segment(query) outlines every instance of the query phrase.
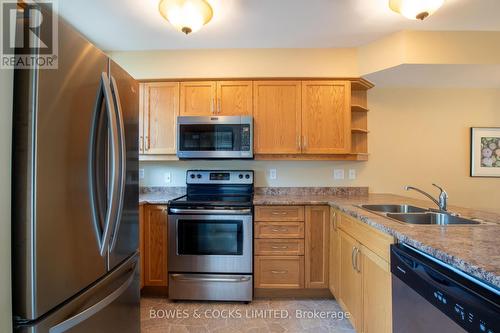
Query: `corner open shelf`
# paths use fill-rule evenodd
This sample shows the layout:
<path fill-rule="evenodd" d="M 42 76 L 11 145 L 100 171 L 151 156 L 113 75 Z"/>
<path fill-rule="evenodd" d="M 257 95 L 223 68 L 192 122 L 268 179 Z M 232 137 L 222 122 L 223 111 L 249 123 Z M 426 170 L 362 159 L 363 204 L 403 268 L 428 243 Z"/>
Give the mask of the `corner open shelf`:
<path fill-rule="evenodd" d="M 367 81 L 364 81 L 363 84 L 352 85 L 351 90 L 351 154 L 356 155 L 358 160 L 368 160 L 368 111 L 369 111 L 367 103 L 367 90 L 373 87 L 373 85 Z"/>

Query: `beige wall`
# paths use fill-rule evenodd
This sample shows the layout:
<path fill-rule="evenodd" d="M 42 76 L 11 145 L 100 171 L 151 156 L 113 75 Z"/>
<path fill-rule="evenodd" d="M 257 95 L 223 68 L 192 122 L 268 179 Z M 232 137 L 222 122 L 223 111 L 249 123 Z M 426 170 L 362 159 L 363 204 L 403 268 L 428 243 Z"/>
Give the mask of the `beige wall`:
<path fill-rule="evenodd" d="M 0 71 L 0 170 L 0 332 L 11 332 L 11 244 L 10 246 L 11 236 L 10 229 L 11 225 L 10 212 L 11 148 L 12 97 L 13 77 L 13 71 L 2 69 Z"/>
<path fill-rule="evenodd" d="M 431 183 L 435 182 L 444 186 L 449 192 L 451 204 L 499 212 L 498 197 L 497 191 L 500 184 L 500 178 L 469 178 L 469 127 L 474 126 L 500 126 L 500 89 L 427 89 L 405 88 L 374 88 L 369 93 L 369 130 L 369 142 L 370 158 L 368 162 L 293 162 L 241 161 L 143 162 L 140 166 L 145 169 L 145 178 L 141 184 L 165 186 L 164 174 L 169 171 L 172 175 L 172 181 L 169 185 L 180 186 L 185 184 L 185 170 L 189 168 L 250 168 L 256 171 L 256 186 L 314 186 L 355 185 L 369 186 L 371 192 L 395 193 L 419 197 L 419 194 L 403 191 L 403 185 L 410 184 L 432 191 Z M 351 167 L 357 171 L 357 180 L 333 181 L 333 168 L 343 168 L 347 172 Z M 278 180 L 268 180 L 268 168 L 277 168 Z"/>
<path fill-rule="evenodd" d="M 226 77 L 305 77 L 309 76 L 318 77 L 358 77 L 356 49 L 347 48 L 345 49 L 244 49 L 200 50 L 116 52 L 109 52 L 110 56 L 125 68 L 135 79 L 190 78 L 206 77 L 211 78 Z"/>

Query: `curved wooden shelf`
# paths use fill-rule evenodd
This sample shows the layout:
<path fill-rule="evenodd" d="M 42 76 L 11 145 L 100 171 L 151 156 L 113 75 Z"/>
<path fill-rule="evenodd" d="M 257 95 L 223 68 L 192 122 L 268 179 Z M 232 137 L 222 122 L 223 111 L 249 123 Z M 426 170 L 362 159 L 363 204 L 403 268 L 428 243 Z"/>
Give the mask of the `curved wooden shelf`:
<path fill-rule="evenodd" d="M 363 106 L 359 105 L 351 105 L 351 111 L 354 112 L 368 112 L 369 110 L 369 109 Z"/>
<path fill-rule="evenodd" d="M 353 133 L 368 133 L 370 132 L 366 129 L 358 128 L 352 128 L 351 131 Z"/>

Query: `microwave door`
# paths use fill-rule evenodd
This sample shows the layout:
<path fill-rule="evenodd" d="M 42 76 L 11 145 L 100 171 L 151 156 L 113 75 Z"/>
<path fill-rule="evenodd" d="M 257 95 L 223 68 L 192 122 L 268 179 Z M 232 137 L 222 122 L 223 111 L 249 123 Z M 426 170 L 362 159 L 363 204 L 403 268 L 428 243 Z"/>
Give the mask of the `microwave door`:
<path fill-rule="evenodd" d="M 178 117 L 178 134 L 177 143 L 178 151 L 177 153 L 179 158 L 253 158 L 251 146 L 252 134 L 252 117 L 246 117 L 247 123 L 242 123 L 242 117 Z"/>

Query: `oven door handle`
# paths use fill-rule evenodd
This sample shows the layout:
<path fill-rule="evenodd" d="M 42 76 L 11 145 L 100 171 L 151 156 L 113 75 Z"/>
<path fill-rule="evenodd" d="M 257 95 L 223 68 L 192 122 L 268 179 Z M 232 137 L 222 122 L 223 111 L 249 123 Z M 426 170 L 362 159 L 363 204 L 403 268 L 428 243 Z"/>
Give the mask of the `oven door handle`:
<path fill-rule="evenodd" d="M 172 279 L 180 281 L 200 282 L 245 282 L 250 281 L 250 277 L 245 276 L 243 277 L 233 278 L 211 277 L 200 277 L 196 276 L 196 277 L 184 275 L 185 274 L 171 274 Z"/>
<path fill-rule="evenodd" d="M 174 208 L 170 208 L 170 212 L 172 213 L 179 214 L 214 214 L 235 215 L 250 214 L 251 212 L 251 208 L 237 209 L 188 209 Z"/>

